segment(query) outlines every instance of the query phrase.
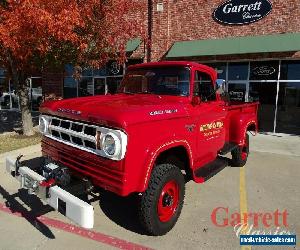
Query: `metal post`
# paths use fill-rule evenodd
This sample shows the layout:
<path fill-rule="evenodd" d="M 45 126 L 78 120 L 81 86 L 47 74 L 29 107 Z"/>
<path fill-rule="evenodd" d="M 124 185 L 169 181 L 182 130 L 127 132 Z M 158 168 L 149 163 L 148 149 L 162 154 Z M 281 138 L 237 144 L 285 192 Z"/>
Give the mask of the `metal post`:
<path fill-rule="evenodd" d="M 279 63 L 278 79 L 277 80 L 277 89 L 275 109 L 274 124 L 274 128 L 273 133 L 276 133 L 277 121 L 278 104 L 279 95 L 280 85 L 279 81 L 280 83 L 281 72 L 281 59 L 279 62 Z"/>
<path fill-rule="evenodd" d="M 12 97 L 11 94 L 12 96 L 11 87 L 11 79 L 9 79 L 9 89 L 10 103 L 10 109 L 12 109 Z"/>
<path fill-rule="evenodd" d="M 152 38 L 153 19 L 153 0 L 148 0 L 148 30 L 147 53 L 147 62 L 151 62 Z"/>

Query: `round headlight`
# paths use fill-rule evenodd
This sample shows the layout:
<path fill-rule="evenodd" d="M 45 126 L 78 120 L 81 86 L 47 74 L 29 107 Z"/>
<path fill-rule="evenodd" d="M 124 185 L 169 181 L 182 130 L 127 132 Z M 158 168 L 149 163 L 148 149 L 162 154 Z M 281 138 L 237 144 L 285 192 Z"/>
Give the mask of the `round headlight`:
<path fill-rule="evenodd" d="M 103 142 L 103 150 L 104 150 L 106 154 L 111 155 L 111 156 L 115 154 L 116 150 L 116 141 L 112 135 L 108 134 L 106 135 L 105 136 Z"/>
<path fill-rule="evenodd" d="M 48 125 L 49 125 L 47 120 L 44 116 L 40 116 L 39 119 L 39 129 L 42 134 L 45 134 L 48 130 Z"/>

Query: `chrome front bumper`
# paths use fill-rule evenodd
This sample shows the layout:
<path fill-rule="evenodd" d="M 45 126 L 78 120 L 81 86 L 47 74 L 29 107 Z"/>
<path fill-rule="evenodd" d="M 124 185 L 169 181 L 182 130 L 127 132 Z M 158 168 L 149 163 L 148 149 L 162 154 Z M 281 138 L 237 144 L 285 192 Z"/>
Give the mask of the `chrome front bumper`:
<path fill-rule="evenodd" d="M 28 167 L 22 165 L 18 170 L 18 174 L 16 174 L 17 169 L 16 166 L 16 159 L 6 158 L 6 171 L 17 179 L 20 183 L 20 188 L 24 188 L 28 189 L 29 193 L 35 194 L 45 203 L 49 205 L 60 212 L 72 221 L 82 227 L 89 229 L 93 228 L 94 222 L 94 211 L 93 206 L 83 201 L 66 191 L 56 185 L 48 187 L 42 184 L 46 179 Z"/>

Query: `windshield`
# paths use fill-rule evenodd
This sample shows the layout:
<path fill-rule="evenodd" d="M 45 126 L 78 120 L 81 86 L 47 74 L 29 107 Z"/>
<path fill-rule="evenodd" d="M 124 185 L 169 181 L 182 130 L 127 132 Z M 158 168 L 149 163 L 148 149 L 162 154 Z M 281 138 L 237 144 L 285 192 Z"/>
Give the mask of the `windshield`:
<path fill-rule="evenodd" d="M 183 67 L 160 67 L 144 68 L 129 70 L 126 74 L 118 91 L 118 93 L 138 94 L 143 93 L 147 93 L 159 95 L 186 96 L 190 95 L 189 94 L 190 71 L 189 68 Z"/>

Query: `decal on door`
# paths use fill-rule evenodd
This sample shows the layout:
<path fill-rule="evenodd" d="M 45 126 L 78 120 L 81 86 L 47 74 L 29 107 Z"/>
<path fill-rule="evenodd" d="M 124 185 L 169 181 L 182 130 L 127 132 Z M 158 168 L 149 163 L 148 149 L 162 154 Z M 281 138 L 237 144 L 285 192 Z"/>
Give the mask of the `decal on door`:
<path fill-rule="evenodd" d="M 221 129 L 223 128 L 224 124 L 222 121 L 215 121 L 217 122 L 207 123 L 209 124 L 204 124 L 200 126 L 200 132 L 204 132 L 203 133 L 205 137 L 216 135 L 220 133 L 221 133 Z"/>

